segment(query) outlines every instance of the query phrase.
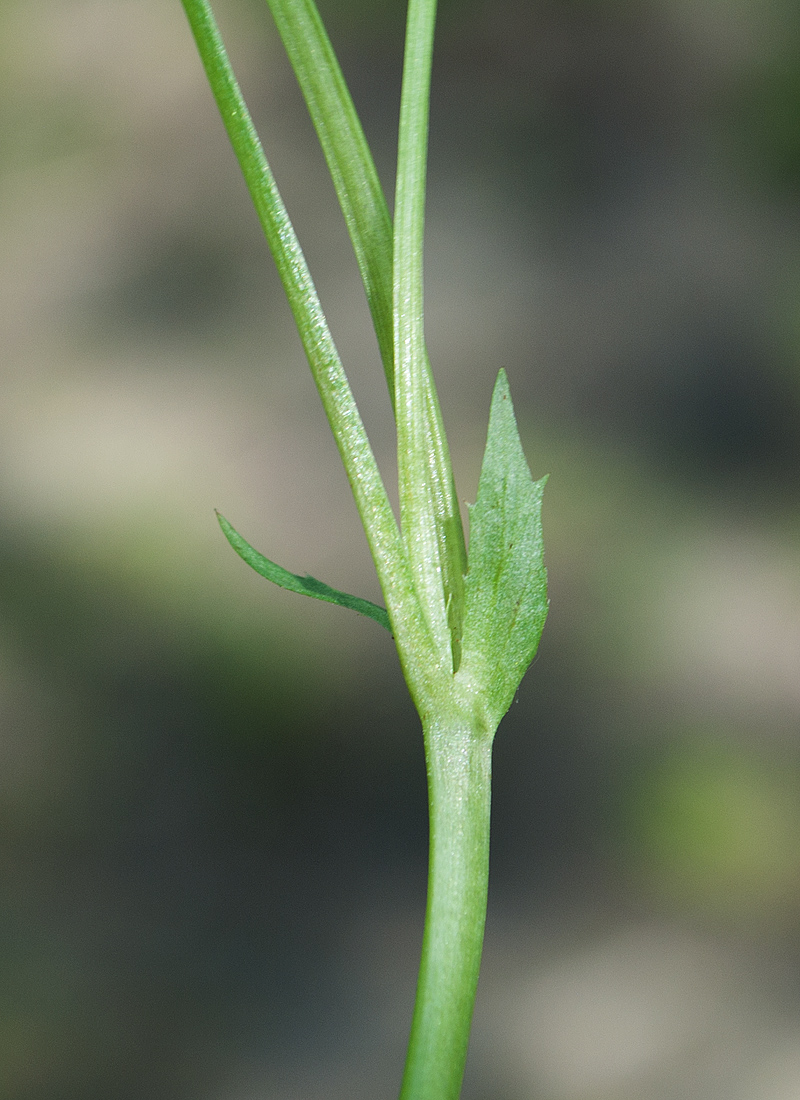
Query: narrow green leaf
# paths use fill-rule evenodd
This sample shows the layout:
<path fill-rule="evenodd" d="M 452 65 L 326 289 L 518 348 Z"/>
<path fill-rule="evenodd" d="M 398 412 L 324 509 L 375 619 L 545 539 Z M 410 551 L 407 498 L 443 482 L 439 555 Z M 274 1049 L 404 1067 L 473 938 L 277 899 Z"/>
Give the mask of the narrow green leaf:
<path fill-rule="evenodd" d="M 394 401 L 392 315 L 392 238 L 391 221 L 386 201 L 365 136 L 336 56 L 313 0 L 267 0 L 275 22 L 304 97 L 330 172 L 354 249 L 370 309 L 391 396 Z"/>
<path fill-rule="evenodd" d="M 393 329 L 392 226 L 386 202 L 366 139 L 339 65 L 313 0 L 267 0 L 299 83 L 325 155 L 359 265 L 371 311 L 393 405 L 395 401 Z M 423 552 L 440 572 L 433 580 L 437 606 L 443 603 L 450 632 L 453 669 L 458 668 L 463 602 L 463 577 L 466 567 L 465 542 L 444 429 L 429 365 L 423 347 L 414 382 L 421 394 L 419 429 L 424 441 L 416 450 L 422 456 L 416 468 L 425 467 L 425 478 L 418 483 L 426 495 L 427 549 Z M 413 73 L 421 73 L 424 82 L 415 101 L 424 114 L 427 110 L 425 66 L 429 67 L 432 24 L 428 25 L 428 46 L 423 42 L 421 56 L 410 66 Z M 411 155 L 408 163 L 422 167 L 422 185 L 424 189 L 424 148 Z M 409 454 L 404 443 L 400 453 Z"/>
<path fill-rule="evenodd" d="M 388 615 L 385 609 L 365 599 L 342 592 L 308 575 L 302 576 L 291 573 L 265 557 L 252 547 L 231 525 L 221 514 L 217 512 L 219 524 L 229 543 L 242 559 L 258 573 L 273 583 L 287 590 L 338 605 L 357 612 L 374 620 L 391 632 L 391 627 Z"/>
<path fill-rule="evenodd" d="M 301 248 L 237 82 L 208 0 L 182 0 L 209 82 L 278 270 L 329 422 L 350 483 L 393 624 L 395 640 L 412 694 L 420 706 L 433 691 L 432 682 L 445 673 L 440 654 L 430 635 L 398 525 Z"/>
<path fill-rule="evenodd" d="M 408 538 L 400 531 L 303 254 L 230 63 L 208 0 L 182 0 L 209 82 L 277 266 L 328 419 L 336 441 L 366 533 L 386 603 L 400 659 L 411 694 L 422 714 L 431 708 L 433 698 L 452 680 L 453 660 L 433 634 L 425 601 L 407 551 Z M 447 514 L 459 515 L 450 476 Z M 425 398 L 435 402 L 435 393 Z M 459 516 L 458 532 L 463 541 Z"/>
<path fill-rule="evenodd" d="M 510 705 L 521 680 L 537 650 L 548 609 L 546 572 L 544 564 L 541 517 L 542 492 L 547 478 L 533 482 L 521 445 L 505 373 L 501 370 L 494 389 L 487 438 L 476 504 L 470 508 L 470 536 L 468 570 L 465 582 L 465 610 L 461 674 L 484 689 L 488 712 L 497 723 Z"/>

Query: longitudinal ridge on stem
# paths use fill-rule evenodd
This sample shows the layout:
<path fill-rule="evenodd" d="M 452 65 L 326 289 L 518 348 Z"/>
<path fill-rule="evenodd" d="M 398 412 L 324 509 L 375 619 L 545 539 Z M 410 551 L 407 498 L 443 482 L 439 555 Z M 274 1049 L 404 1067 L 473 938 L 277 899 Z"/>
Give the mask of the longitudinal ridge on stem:
<path fill-rule="evenodd" d="M 423 245 L 431 67 L 436 11 L 436 0 L 409 0 L 401 98 L 394 219 L 393 295 L 395 394 L 401 527 L 411 566 L 435 643 L 441 654 L 447 653 L 452 668 L 456 669 L 460 658 L 460 629 L 463 600 L 463 576 L 466 571 L 466 552 L 445 433 L 426 353 L 424 331 Z"/>

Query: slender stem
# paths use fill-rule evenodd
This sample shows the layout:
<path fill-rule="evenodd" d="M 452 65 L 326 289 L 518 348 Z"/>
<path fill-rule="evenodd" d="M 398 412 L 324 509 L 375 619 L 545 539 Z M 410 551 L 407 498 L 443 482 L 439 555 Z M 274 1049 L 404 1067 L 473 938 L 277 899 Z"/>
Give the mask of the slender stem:
<path fill-rule="evenodd" d="M 361 272 L 383 361 L 393 407 L 395 403 L 393 327 L 393 229 L 386 202 L 366 139 L 337 60 L 313 0 L 267 0 L 301 88 L 322 147 L 341 206 Z M 402 385 L 420 384 L 424 395 L 418 423 L 426 426 L 425 440 L 418 440 L 421 460 L 412 465 L 428 486 L 429 530 L 436 533 L 422 549 L 422 556 L 438 555 L 441 571 L 438 582 L 434 576 L 437 602 L 442 587 L 451 641 L 451 671 L 459 668 L 466 548 L 444 428 L 427 356 L 422 356 L 413 378 L 405 377 Z M 407 221 L 423 223 L 427 108 L 435 2 L 424 0 L 421 20 L 419 3 L 410 14 L 409 33 L 412 47 L 408 55 L 408 79 L 404 79 L 401 137 L 398 210 Z M 421 311 L 421 239 L 411 250 L 401 277 L 418 285 Z M 400 448 L 400 477 L 405 482 L 404 466 L 409 454 L 405 441 Z M 416 334 L 422 336 L 422 317 L 420 313 Z M 410 529 L 411 542 L 419 537 L 417 529 Z"/>
<path fill-rule="evenodd" d="M 182 0 L 212 90 L 282 280 L 306 355 L 358 507 L 386 602 L 406 678 L 416 703 L 425 705 L 436 680 L 447 672 L 434 648 L 415 587 L 403 543 L 379 470 L 299 243 L 234 74 L 208 0 Z"/>
<path fill-rule="evenodd" d="M 417 589 L 426 612 L 431 633 L 440 652 L 448 654 L 452 669 L 452 641 L 449 628 L 438 526 L 437 497 L 441 497 L 440 474 L 431 461 L 431 421 L 424 380 L 428 370 L 424 339 L 423 308 L 423 243 L 431 65 L 437 0 L 409 0 L 401 97 L 394 220 L 393 279 L 395 411 L 397 426 L 398 477 L 401 527 Z"/>
<path fill-rule="evenodd" d="M 394 230 L 395 356 L 407 371 L 421 374 L 425 356 L 423 324 L 423 251 L 431 70 L 436 13 L 436 0 L 409 0 L 400 111 Z"/>
<path fill-rule="evenodd" d="M 436 0 L 409 0 L 399 132 L 397 182 L 393 227 L 361 126 L 313 0 L 268 0 L 314 119 L 353 243 L 372 312 L 397 421 L 400 522 L 399 528 L 299 243 L 232 70 L 208 0 L 183 0 L 208 78 L 280 274 L 309 363 L 349 479 L 381 583 L 404 674 L 423 723 L 429 786 L 430 850 L 427 909 L 417 993 L 400 1100 L 458 1100 L 463 1079 L 482 951 L 488 888 L 492 740 L 497 725 L 535 651 L 547 607 L 539 516 L 542 482 L 534 486 L 523 455 L 504 376 L 497 381 L 474 521 L 469 569 L 447 443 L 423 336 L 423 242 L 429 101 Z M 308 580 L 287 572 L 257 553 L 222 520 L 231 543 L 258 571 L 280 585 L 308 593 Z M 317 583 L 312 594 L 357 608 L 385 623 L 382 610 Z"/>
<path fill-rule="evenodd" d="M 426 921 L 415 1008 L 400 1100 L 457 1100 L 461 1089 L 481 958 L 488 887 L 491 760 L 492 735 L 475 733 L 467 723 L 432 724 L 426 732 L 430 825 L 430 856 Z"/>

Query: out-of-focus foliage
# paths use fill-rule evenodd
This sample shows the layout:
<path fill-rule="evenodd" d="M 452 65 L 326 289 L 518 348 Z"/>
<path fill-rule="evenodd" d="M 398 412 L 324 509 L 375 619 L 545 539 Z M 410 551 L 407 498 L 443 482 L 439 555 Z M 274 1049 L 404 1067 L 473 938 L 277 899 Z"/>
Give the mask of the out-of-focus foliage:
<path fill-rule="evenodd" d="M 748 918 L 769 922 L 775 915 L 793 924 L 800 895 L 800 786 L 795 766 L 751 748 L 745 751 L 731 742 L 731 731 L 722 731 L 712 740 L 704 730 L 698 730 L 683 744 L 668 747 L 657 762 L 642 771 L 632 785 L 627 824 L 642 870 L 655 888 L 680 905 L 735 919 Z"/>

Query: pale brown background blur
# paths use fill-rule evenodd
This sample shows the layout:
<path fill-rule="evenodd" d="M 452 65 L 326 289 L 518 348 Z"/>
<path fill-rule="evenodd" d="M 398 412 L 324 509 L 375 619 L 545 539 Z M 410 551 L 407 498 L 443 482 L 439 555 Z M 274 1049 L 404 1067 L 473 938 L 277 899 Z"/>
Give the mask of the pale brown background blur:
<path fill-rule="evenodd" d="M 216 506 L 259 548 L 289 568 L 378 599 L 364 538 L 266 248 L 217 117 L 178 0 L 3 0 L 0 22 L 0 1093 L 7 1100 L 370 1100 L 396 1094 L 410 1014 L 424 903 L 426 818 L 421 740 L 388 637 L 373 623 L 269 587 L 230 552 L 213 518 Z M 800 1092 L 800 10 L 794 0 L 452 0 L 442 4 L 434 77 L 426 273 L 428 337 L 463 499 L 473 500 L 493 379 L 506 366 L 533 475 L 551 474 L 544 511 L 552 606 L 540 653 L 497 737 L 495 763 L 494 859 L 486 954 L 464 1100 L 794 1100 Z M 388 401 L 353 260 L 325 169 L 263 3 L 225 0 L 219 16 L 388 478 L 393 464 Z M 392 176 L 404 8 L 400 0 L 325 0 L 322 5 L 387 187 Z"/>

